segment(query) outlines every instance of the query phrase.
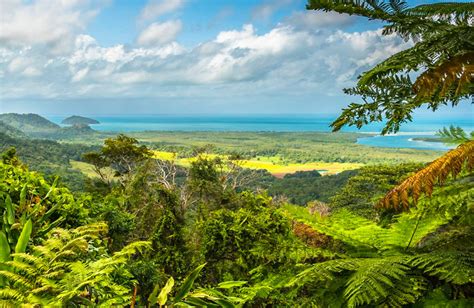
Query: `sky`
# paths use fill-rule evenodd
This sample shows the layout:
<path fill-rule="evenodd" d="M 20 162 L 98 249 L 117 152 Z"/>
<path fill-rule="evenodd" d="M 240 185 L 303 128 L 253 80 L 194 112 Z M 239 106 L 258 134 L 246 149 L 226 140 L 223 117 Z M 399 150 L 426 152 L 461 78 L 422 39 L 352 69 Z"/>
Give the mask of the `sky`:
<path fill-rule="evenodd" d="M 334 114 L 349 103 L 358 99 L 342 94 L 342 88 L 353 86 L 359 74 L 389 56 L 411 46 L 411 42 L 406 42 L 396 36 L 381 36 L 381 23 L 353 16 L 305 10 L 306 1 L 299 0 L 79 0 L 0 0 L 0 112 L 32 112 L 45 114 Z M 443 108 L 442 114 L 473 114 L 472 104 L 467 102 L 455 109 Z M 410 6 L 427 2 L 412 0 Z"/>

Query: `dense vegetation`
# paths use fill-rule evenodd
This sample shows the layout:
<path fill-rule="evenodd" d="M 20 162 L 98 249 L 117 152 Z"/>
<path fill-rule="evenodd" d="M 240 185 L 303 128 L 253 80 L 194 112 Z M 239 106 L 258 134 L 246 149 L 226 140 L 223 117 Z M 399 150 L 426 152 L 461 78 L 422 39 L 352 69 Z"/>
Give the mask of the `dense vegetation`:
<path fill-rule="evenodd" d="M 15 132 L 9 135 L 7 130 L 7 134 L 0 132 L 0 151 L 4 152 L 13 149 L 22 160 L 30 166 L 32 170 L 39 171 L 45 174 L 48 179 L 53 179 L 57 176 L 72 189 L 77 192 L 84 189 L 84 184 L 85 178 L 83 174 L 77 170 L 73 169 L 70 163 L 70 159 L 81 159 L 83 153 L 92 150 L 94 147 L 79 145 L 69 145 L 61 144 L 55 141 L 47 140 L 30 139 L 25 137 L 22 133 Z"/>
<path fill-rule="evenodd" d="M 120 135 L 106 139 L 99 148 L 52 141 L 28 139 L 19 127 L 7 123 L 1 136 L 3 153 L 0 164 L 0 306 L 75 307 L 91 306 L 146 307 L 182 306 L 189 307 L 394 307 L 472 307 L 474 303 L 474 142 L 471 135 L 453 127 L 439 132 L 444 141 L 458 146 L 427 164 L 413 163 L 372 165 L 330 177 L 322 176 L 317 172 L 299 172 L 276 180 L 264 172 L 243 169 L 233 157 L 207 155 L 202 144 L 191 153 L 186 148 L 182 155 L 196 156 L 187 167 L 176 166 L 173 161 L 156 159 L 153 148 L 160 139 L 141 143 L 132 136 Z M 433 99 L 433 107 L 446 101 L 456 102 L 467 93 L 472 94 L 472 82 L 463 74 L 470 62 L 460 61 L 473 49 L 458 36 L 471 28 L 465 18 L 473 18 L 472 4 L 437 4 L 407 9 L 403 1 L 311 0 L 308 8 L 330 10 L 382 19 L 388 23 L 384 33 L 396 32 L 404 36 L 419 35 L 420 40 L 407 52 L 401 52 L 363 76 L 357 91 L 376 100 L 369 110 L 350 107 L 334 126 L 378 120 L 380 102 L 388 115 L 387 131 L 394 130 L 429 96 Z M 45 179 L 41 174 L 29 170 L 22 160 L 37 166 L 50 161 L 67 167 L 72 158 L 87 162 L 96 176 L 74 194 L 56 178 Z M 394 75 L 408 68 L 399 65 L 406 56 L 410 70 L 429 62 L 428 68 L 412 86 L 402 78 L 398 89 L 388 82 L 386 92 L 396 94 L 393 99 L 407 96 L 403 103 L 386 98 L 382 82 L 397 80 Z M 425 45 L 436 38 L 452 44 L 442 51 Z M 242 134 L 239 144 L 256 142 Z M 281 149 L 265 155 L 292 155 Z M 428 84 L 431 88 L 420 93 L 419 84 Z M 382 83 L 371 84 L 371 76 L 377 76 Z M 446 89 L 439 89 L 439 82 L 447 82 Z M 339 149 L 351 144 L 342 140 Z M 369 96 L 368 90 L 377 92 L 377 97 Z M 307 140 L 295 149 L 305 149 Z M 451 41 L 447 31 L 457 34 Z M 89 138 L 79 134 L 70 139 Z M 178 146 L 167 141 L 162 146 Z M 265 138 L 277 136 L 271 132 Z"/>
<path fill-rule="evenodd" d="M 4 218 L 0 234 L 2 290 L 0 296 L 5 306 L 23 303 L 47 305 L 147 305 L 184 302 L 190 305 L 220 305 L 226 307 L 245 303 L 250 306 L 291 306 L 359 304 L 394 305 L 416 302 L 422 303 L 439 302 L 470 305 L 474 259 L 472 248 L 474 233 L 472 229 L 473 210 L 471 200 L 474 187 L 472 177 L 465 173 L 442 188 L 436 188 L 431 198 L 422 198 L 417 207 L 408 213 L 396 215 L 389 209 L 373 209 L 380 196 L 420 166 L 405 166 L 362 169 L 329 204 L 310 202 L 307 208 L 291 205 L 284 200 L 272 199 L 264 193 L 238 192 L 232 184 L 241 173 L 221 167 L 221 162 L 204 158 L 195 161 L 183 177 L 170 163 L 148 158 L 147 148 L 138 145 L 134 139 L 123 137 L 108 140 L 100 151 L 89 154 L 89 161 L 95 159 L 98 169 L 109 168 L 115 171 L 113 177 L 96 180 L 95 191 L 75 196 L 56 182 L 44 181 L 40 175 L 31 172 L 11 153 L 5 153 L 0 164 L 1 201 Z M 372 178 L 366 194 L 361 195 L 361 184 L 375 171 L 378 175 Z M 300 173 L 286 179 L 312 178 L 315 174 Z M 175 284 L 177 288 L 173 292 L 170 286 Z"/>

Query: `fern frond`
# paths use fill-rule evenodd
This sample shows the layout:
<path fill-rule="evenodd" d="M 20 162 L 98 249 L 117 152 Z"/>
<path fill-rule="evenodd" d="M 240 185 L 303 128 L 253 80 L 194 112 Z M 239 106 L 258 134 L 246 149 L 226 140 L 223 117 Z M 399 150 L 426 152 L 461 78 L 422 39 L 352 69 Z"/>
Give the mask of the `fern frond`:
<path fill-rule="evenodd" d="M 437 216 L 429 215 L 415 217 L 416 215 L 406 213 L 398 216 L 393 224 L 392 223 L 385 233 L 380 234 L 379 239 L 381 242 L 381 248 L 383 251 L 404 250 L 416 247 L 425 237 L 434 232 L 444 224 L 448 221 L 447 220 Z M 417 215 L 422 215 L 422 213 L 417 213 Z"/>
<path fill-rule="evenodd" d="M 8 300 L 4 300 L 0 299 L 0 308 L 17 308 L 17 301 Z"/>
<path fill-rule="evenodd" d="M 401 305 L 409 303 L 413 303 L 416 297 L 410 291 L 413 285 L 401 285 L 407 278 L 410 268 L 404 264 L 404 257 L 392 257 L 390 258 L 376 259 L 372 258 L 366 259 L 360 259 L 356 261 L 358 267 L 356 271 L 352 274 L 347 282 L 344 294 L 350 307 L 361 305 L 376 303 L 382 300 L 386 300 L 391 297 L 391 290 L 404 287 L 402 292 L 406 294 L 406 297 L 399 298 L 397 304 Z"/>
<path fill-rule="evenodd" d="M 22 272 L 24 276 L 31 277 L 37 275 L 38 273 L 35 268 L 35 267 L 30 264 L 22 262 L 18 260 L 11 260 L 13 261 L 8 261 L 4 263 L 0 263 L 0 265 L 4 264 L 8 266 L 16 272 Z"/>
<path fill-rule="evenodd" d="M 290 219 L 304 223 L 318 232 L 322 233 L 335 239 L 340 240 L 354 248 L 354 252 L 358 251 L 360 253 L 375 252 L 377 243 L 374 239 L 378 232 L 383 232 L 382 228 L 376 225 L 374 222 L 360 216 L 354 214 L 347 210 L 341 210 L 327 217 L 319 217 L 316 215 L 312 215 L 304 208 L 297 206 L 288 205 L 283 208 Z"/>
<path fill-rule="evenodd" d="M 17 285 L 22 286 L 20 287 L 30 289 L 34 287 L 34 281 L 31 281 L 23 276 L 19 274 L 9 271 L 4 270 L 0 270 L 0 277 L 4 277 L 14 284 Z"/>
<path fill-rule="evenodd" d="M 24 261 L 26 263 L 32 264 L 36 266 L 37 266 L 43 263 L 43 260 L 40 258 L 36 256 L 30 254 L 24 253 L 12 253 L 11 256 L 15 259 L 20 261 Z"/>
<path fill-rule="evenodd" d="M 461 285 L 474 282 L 474 253 L 452 252 L 435 252 L 437 253 L 423 254 L 413 256 L 410 261 L 411 265 L 422 270 L 429 275 L 438 277 L 440 279 L 456 284 Z"/>
<path fill-rule="evenodd" d="M 21 301 L 24 299 L 24 295 L 20 292 L 18 290 L 7 288 L 1 288 L 0 291 L 0 299 L 5 300 L 10 300 Z"/>
<path fill-rule="evenodd" d="M 462 171 L 464 164 L 469 171 L 474 168 L 474 141 L 469 141 L 462 144 L 434 161 L 424 168 L 405 180 L 399 185 L 393 189 L 378 203 L 378 207 L 401 209 L 408 209 L 409 205 L 408 195 L 411 195 L 414 204 L 416 204 L 420 196 L 424 193 L 429 196 L 432 194 L 434 185 L 437 183 L 442 184 L 450 175 L 454 177 Z"/>
<path fill-rule="evenodd" d="M 291 287 L 297 285 L 303 285 L 309 283 L 315 283 L 334 279 L 334 274 L 339 273 L 345 271 L 354 271 L 357 267 L 357 262 L 351 258 L 346 259 L 340 259 L 332 260 L 315 264 L 304 270 L 298 274 L 286 284 L 287 287 Z"/>

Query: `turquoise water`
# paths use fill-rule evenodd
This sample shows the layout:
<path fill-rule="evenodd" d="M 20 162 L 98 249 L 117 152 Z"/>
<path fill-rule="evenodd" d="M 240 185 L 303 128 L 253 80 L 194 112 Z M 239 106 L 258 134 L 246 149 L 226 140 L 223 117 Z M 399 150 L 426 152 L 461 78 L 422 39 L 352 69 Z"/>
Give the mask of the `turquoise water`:
<path fill-rule="evenodd" d="M 330 131 L 330 123 L 334 120 L 335 116 L 296 115 L 230 116 L 208 116 L 158 115 L 142 115 L 100 116 L 88 115 L 102 123 L 97 125 L 91 125 L 95 129 L 101 131 L 126 132 L 137 131 L 265 131 L 296 132 L 313 131 L 326 132 Z M 383 136 L 360 138 L 358 143 L 369 146 L 445 150 L 450 148 L 440 143 L 413 141 L 412 138 L 433 136 L 439 129 L 452 124 L 463 127 L 467 131 L 474 131 L 474 121 L 470 117 L 463 119 L 418 119 L 414 122 L 406 123 L 401 127 L 400 134 L 396 136 Z M 343 131 L 352 132 L 379 133 L 384 124 L 376 123 L 365 126 L 360 130 L 352 127 L 344 128 Z M 46 116 L 49 120 L 59 124 L 66 116 Z"/>

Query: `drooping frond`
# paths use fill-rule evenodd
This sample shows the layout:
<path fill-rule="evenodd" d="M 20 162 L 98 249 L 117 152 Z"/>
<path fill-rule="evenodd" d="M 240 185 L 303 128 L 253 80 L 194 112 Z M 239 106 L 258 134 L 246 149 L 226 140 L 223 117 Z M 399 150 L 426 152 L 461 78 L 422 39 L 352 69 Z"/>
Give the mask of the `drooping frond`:
<path fill-rule="evenodd" d="M 410 262 L 411 265 L 422 270 L 429 275 L 438 277 L 440 279 L 456 284 L 460 285 L 474 282 L 474 253 L 458 252 L 453 252 L 449 251 L 447 252 L 440 252 L 425 254 L 421 254 L 411 257 Z"/>
<path fill-rule="evenodd" d="M 404 264 L 405 257 L 390 257 L 392 258 L 375 259 L 371 258 L 367 259 L 357 259 L 355 263 L 357 264 L 357 269 L 348 279 L 344 293 L 349 307 L 385 302 L 393 302 L 394 306 L 400 306 L 405 304 L 414 303 L 421 290 L 414 288 L 413 281 L 407 278 L 410 268 Z"/>
<path fill-rule="evenodd" d="M 377 226 L 374 222 L 354 214 L 349 211 L 343 210 L 334 213 L 328 217 L 320 217 L 316 215 L 312 215 L 304 208 L 287 205 L 284 210 L 291 219 L 303 223 L 318 232 L 329 236 L 334 239 L 342 241 L 353 248 L 355 251 L 368 253 L 376 250 L 377 241 L 374 240 L 380 232 L 384 232 L 381 227 Z"/>
<path fill-rule="evenodd" d="M 357 269 L 357 263 L 356 259 L 349 258 L 345 259 L 337 259 L 319 263 L 312 265 L 299 273 L 292 279 L 287 283 L 287 286 L 290 287 L 298 285 L 303 285 L 307 283 L 312 283 L 325 281 L 335 279 L 334 274 L 343 272 L 344 271 L 353 271 Z"/>
<path fill-rule="evenodd" d="M 441 217 L 429 216 L 416 217 L 417 213 L 405 213 L 396 217 L 396 221 L 392 223 L 385 233 L 380 233 L 378 239 L 381 243 L 380 247 L 381 251 L 388 252 L 399 251 L 403 251 L 409 248 L 415 248 L 425 237 L 434 232 L 441 226 L 447 222 L 447 220 Z"/>
<path fill-rule="evenodd" d="M 434 161 L 424 168 L 405 180 L 399 185 L 393 189 L 379 202 L 378 207 L 401 209 L 408 209 L 409 205 L 409 196 L 411 196 L 415 205 L 419 198 L 423 193 L 429 196 L 432 194 L 433 188 L 436 183 L 442 184 L 450 175 L 454 177 L 460 173 L 465 165 L 470 172 L 474 167 L 474 141 L 469 141 L 462 144 Z"/>
<path fill-rule="evenodd" d="M 285 209 L 290 218 L 304 224 L 308 228 L 334 239 L 342 241 L 345 244 L 351 246 L 346 249 L 346 254 L 353 256 L 366 255 L 377 255 L 389 253 L 398 253 L 407 249 L 416 247 L 425 237 L 434 232 L 443 225 L 448 222 L 449 219 L 432 215 L 419 218 L 418 213 L 404 213 L 398 216 L 391 225 L 386 228 L 381 227 L 374 222 L 356 215 L 345 210 L 338 211 L 327 217 L 322 218 L 315 215 L 306 214 L 305 209 L 295 206 L 287 206 Z"/>
<path fill-rule="evenodd" d="M 474 140 L 474 131 L 471 132 L 469 137 L 467 134 L 461 127 L 455 127 L 451 125 L 449 128 L 444 127 L 443 129 L 439 130 L 437 134 L 444 143 L 451 144 L 459 144 L 472 140 Z"/>
<path fill-rule="evenodd" d="M 325 283 L 331 282 L 342 277 L 347 277 L 343 294 L 347 304 L 350 307 L 369 305 L 374 305 L 391 306 L 396 307 L 415 302 L 423 290 L 423 279 L 420 277 L 411 277 L 411 273 L 410 259 L 405 256 L 394 256 L 383 258 L 348 258 L 332 260 L 312 265 L 294 277 L 287 285 L 287 287 L 302 286 L 308 284 L 315 284 L 324 287 Z"/>

